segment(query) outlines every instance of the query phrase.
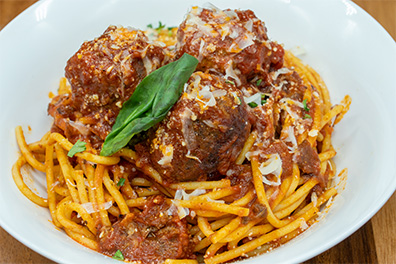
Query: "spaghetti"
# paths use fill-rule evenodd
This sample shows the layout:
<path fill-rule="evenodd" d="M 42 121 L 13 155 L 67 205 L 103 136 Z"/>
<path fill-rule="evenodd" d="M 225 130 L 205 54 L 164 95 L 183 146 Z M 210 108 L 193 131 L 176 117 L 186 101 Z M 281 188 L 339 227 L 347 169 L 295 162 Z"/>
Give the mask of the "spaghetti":
<path fill-rule="evenodd" d="M 336 154 L 331 142 L 334 125 L 338 123 L 349 109 L 351 98 L 347 95 L 339 105 L 332 105 L 326 85 L 315 70 L 304 64 L 290 52 L 278 53 L 283 47 L 266 39 L 261 22 L 249 11 L 222 11 L 215 8 L 203 9 L 194 6 L 178 30 L 178 43 L 175 39 L 176 29 L 161 28 L 153 33 L 172 37 L 167 48 L 177 42 L 175 50 L 168 49 L 170 60 L 179 53 L 188 52 L 200 59 L 200 67 L 191 77 L 181 98 L 168 116 L 145 141 L 157 147 L 152 150 L 142 149 L 143 145 L 127 146 L 111 156 L 100 156 L 97 145 L 102 142 L 98 131 L 90 140 L 81 124 L 72 133 L 55 114 L 55 127 L 38 142 L 27 144 L 21 126 L 16 127 L 16 138 L 22 154 L 12 168 L 13 178 L 20 191 L 35 204 L 48 208 L 55 226 L 62 229 L 73 239 L 84 246 L 121 260 L 162 263 L 223 263 L 267 252 L 301 233 L 316 221 L 322 208 L 337 192 L 335 185 L 336 167 L 333 159 Z M 176 164 L 178 144 L 172 144 L 165 152 L 163 134 L 173 130 L 158 132 L 164 126 L 173 126 L 169 122 L 183 100 L 189 107 L 182 110 L 193 123 L 203 118 L 207 109 L 222 107 L 220 101 L 228 102 L 229 97 L 234 103 L 230 109 L 246 107 L 246 114 L 254 123 L 241 129 L 244 140 L 224 171 L 220 165 L 202 176 L 202 171 L 192 180 L 188 177 L 172 175 L 167 168 Z M 263 43 L 269 47 L 273 54 L 254 65 L 253 74 L 245 73 L 247 65 L 218 62 L 213 67 L 214 50 L 223 50 L 222 56 L 248 56 L 244 49 Z M 34 193 L 23 181 L 21 168 L 26 165 L 45 173 L 48 198 L 43 198 Z M 56 103 L 71 100 L 75 80 L 71 80 L 72 87 L 62 77 L 58 96 L 53 99 Z M 223 42 L 213 49 L 206 35 L 199 34 L 209 25 L 220 33 L 213 37 L 229 41 L 231 53 Z M 93 107 L 89 115 L 78 109 L 78 120 L 86 126 L 97 113 L 97 105 L 87 103 L 85 107 Z M 182 157 L 199 167 L 206 162 L 201 152 L 189 152 Z M 85 149 L 69 157 L 68 153 L 76 143 L 78 138 L 86 141 Z M 188 35 L 198 39 L 198 54 L 194 54 L 194 46 L 188 46 Z M 233 43 L 228 35 L 241 30 L 240 23 L 244 25 L 245 35 L 234 35 Z M 156 66 L 143 59 L 147 72 Z M 164 155 L 159 158 L 147 156 L 158 150 Z M 68 117 L 75 129 L 77 120 L 69 113 Z M 207 118 L 205 124 L 212 129 L 216 124 Z M 202 89 L 212 85 L 212 89 L 204 93 Z M 231 24 L 222 21 L 220 17 L 227 17 Z M 262 36 L 252 39 L 252 33 Z M 198 92 L 193 89 L 194 85 L 199 87 Z M 345 177 L 346 169 L 340 173 Z M 210 71 L 217 73 L 209 76 Z M 212 142 L 209 144 L 227 144 Z M 214 173 L 216 177 L 207 176 Z"/>

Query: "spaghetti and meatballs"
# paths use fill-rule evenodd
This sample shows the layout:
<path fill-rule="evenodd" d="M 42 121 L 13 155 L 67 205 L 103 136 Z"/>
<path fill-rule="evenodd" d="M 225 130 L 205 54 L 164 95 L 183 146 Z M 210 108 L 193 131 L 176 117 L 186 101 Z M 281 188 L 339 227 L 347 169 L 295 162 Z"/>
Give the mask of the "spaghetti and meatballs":
<path fill-rule="evenodd" d="M 331 105 L 327 88 L 318 74 L 275 41 L 269 38 L 265 24 L 250 10 L 222 10 L 210 5 L 206 8 L 192 7 L 178 28 L 150 28 L 145 31 L 121 26 L 110 26 L 97 38 L 83 43 L 80 48 L 67 62 L 58 93 L 49 103 L 48 112 L 54 119 L 51 129 L 39 142 L 27 144 L 20 126 L 15 130 L 22 154 L 13 167 L 13 177 L 20 190 L 30 199 L 41 206 L 48 207 L 54 224 L 79 243 L 111 257 L 130 262 L 147 263 L 222 263 L 245 258 L 266 252 L 295 237 L 315 222 L 321 209 L 337 192 L 334 185 L 336 167 L 332 158 L 337 154 L 330 142 L 334 127 L 348 110 L 351 100 L 347 95 L 339 105 Z M 21 167 L 25 164 L 43 172 L 47 180 L 48 198 L 42 198 L 30 190 L 22 180 Z M 114 150 L 113 143 L 125 134 L 128 138 L 127 142 Z M 182 71 L 189 74 L 178 81 Z"/>

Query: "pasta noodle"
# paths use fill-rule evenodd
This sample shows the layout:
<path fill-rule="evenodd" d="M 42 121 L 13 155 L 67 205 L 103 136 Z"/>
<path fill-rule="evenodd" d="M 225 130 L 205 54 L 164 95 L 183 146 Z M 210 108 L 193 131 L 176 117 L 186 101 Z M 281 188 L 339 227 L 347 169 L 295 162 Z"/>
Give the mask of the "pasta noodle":
<path fill-rule="evenodd" d="M 69 156 L 76 140 L 56 131 L 49 132 L 40 141 L 28 144 L 20 126 L 16 127 L 15 134 L 21 154 L 11 170 L 16 186 L 26 197 L 39 206 L 48 208 L 54 225 L 64 230 L 67 235 L 86 247 L 100 251 L 101 240 L 106 234 L 101 228 L 105 227 L 112 228 L 129 215 L 138 215 L 154 201 L 160 196 L 171 209 L 161 213 L 168 214 L 173 207 L 178 213 L 178 218 L 186 218 L 192 251 L 196 259 L 165 259 L 164 263 L 168 264 L 204 262 L 208 264 L 223 263 L 263 253 L 296 236 L 314 223 L 324 204 L 337 194 L 333 180 L 336 176 L 336 168 L 333 158 L 337 155 L 331 141 L 333 128 L 350 108 L 351 98 L 347 95 L 339 105 L 331 105 L 329 91 L 317 72 L 286 50 L 283 58 L 286 75 L 294 71 L 301 77 L 303 84 L 306 88 L 300 101 L 273 99 L 263 93 L 259 99 L 266 97 L 267 102 L 251 111 L 271 111 L 264 131 L 252 126 L 247 137 L 234 162 L 240 168 L 239 175 L 248 175 L 243 185 L 228 175 L 219 179 L 177 181 L 169 184 L 163 173 L 147 162 L 138 151 L 126 146 L 111 156 L 102 156 L 88 143 L 85 149 Z M 275 146 L 276 153 L 263 151 L 263 135 L 274 130 L 290 152 L 305 147 L 317 154 L 314 158 L 318 162 L 319 176 L 314 176 L 304 164 L 293 159 L 290 165 L 285 165 L 284 154 Z M 41 198 L 23 182 L 22 166 L 28 166 L 45 174 L 48 198 Z M 66 80 L 62 77 L 58 93 L 67 96 L 72 91 Z M 296 108 L 306 117 L 301 120 L 294 115 Z M 132 164 L 135 171 L 125 171 L 125 163 Z M 277 119 L 283 125 L 276 131 L 274 124 Z M 189 153 L 187 158 L 202 161 Z M 160 29 L 161 38 L 169 31 Z M 88 117 L 81 117 L 80 122 L 88 122 Z M 171 33 L 176 34 L 176 29 L 170 29 Z"/>

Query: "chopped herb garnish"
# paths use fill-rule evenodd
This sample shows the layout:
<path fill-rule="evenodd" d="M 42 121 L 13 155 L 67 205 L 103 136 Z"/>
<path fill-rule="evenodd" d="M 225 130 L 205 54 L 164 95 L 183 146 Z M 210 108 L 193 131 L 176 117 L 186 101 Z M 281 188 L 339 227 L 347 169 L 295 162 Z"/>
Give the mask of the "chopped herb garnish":
<path fill-rule="evenodd" d="M 262 80 L 263 79 L 260 79 L 256 81 L 256 85 L 259 86 L 261 84 Z"/>
<path fill-rule="evenodd" d="M 267 100 L 269 97 L 269 96 L 265 94 L 261 94 L 261 105 L 262 105 L 266 104 Z"/>
<path fill-rule="evenodd" d="M 112 258 L 118 260 L 123 261 L 125 259 L 121 251 L 119 250 L 117 250 L 113 256 Z"/>
<path fill-rule="evenodd" d="M 78 140 L 69 151 L 67 155 L 67 156 L 72 157 L 77 153 L 78 153 L 82 152 L 86 150 L 86 142 Z"/>
<path fill-rule="evenodd" d="M 125 178 L 120 178 L 120 179 L 117 184 L 117 186 L 121 187 L 122 186 L 123 186 L 125 182 Z"/>
<path fill-rule="evenodd" d="M 305 119 L 312 119 L 312 117 L 308 114 L 304 114 L 306 115 L 302 118 Z"/>
<path fill-rule="evenodd" d="M 230 80 L 227 80 L 224 82 L 234 85 L 236 84 L 234 82 Z"/>
<path fill-rule="evenodd" d="M 159 27 L 156 29 L 161 29 L 165 27 L 165 26 L 166 25 L 161 23 L 163 22 L 159 21 Z"/>
<path fill-rule="evenodd" d="M 257 103 L 253 102 L 251 102 L 247 104 L 252 108 L 254 108 L 258 106 Z"/>
<path fill-rule="evenodd" d="M 304 110 L 308 112 L 310 110 L 307 105 L 307 99 L 304 99 L 302 103 L 303 103 Z"/>
<path fill-rule="evenodd" d="M 154 29 L 158 31 L 158 32 L 162 30 L 164 27 L 165 29 L 165 24 L 162 24 L 161 20 L 160 22 L 159 20 L 159 24 L 157 28 Z M 147 27 L 148 28 L 153 28 L 153 25 L 152 24 L 148 24 Z M 167 28 L 170 29 L 171 29 L 171 27 Z"/>

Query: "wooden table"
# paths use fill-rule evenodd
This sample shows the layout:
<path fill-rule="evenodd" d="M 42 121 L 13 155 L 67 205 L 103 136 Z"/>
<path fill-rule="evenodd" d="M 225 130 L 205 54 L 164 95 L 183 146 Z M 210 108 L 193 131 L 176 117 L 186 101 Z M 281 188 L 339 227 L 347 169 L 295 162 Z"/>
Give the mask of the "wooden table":
<path fill-rule="evenodd" d="M 396 192 L 386 204 L 370 221 L 348 238 L 339 244 L 327 251 L 304 263 L 383 263 L 385 264 L 396 263 Z M 0 263 L 54 263 L 54 262 L 40 255 L 26 247 L 12 237 L 0 227 Z M 375 18 L 390 34 L 396 40 L 396 0 L 355 0 L 355 2 Z M 0 0 L 0 29 L 2 28 L 17 15 L 35 2 L 37 0 Z"/>

